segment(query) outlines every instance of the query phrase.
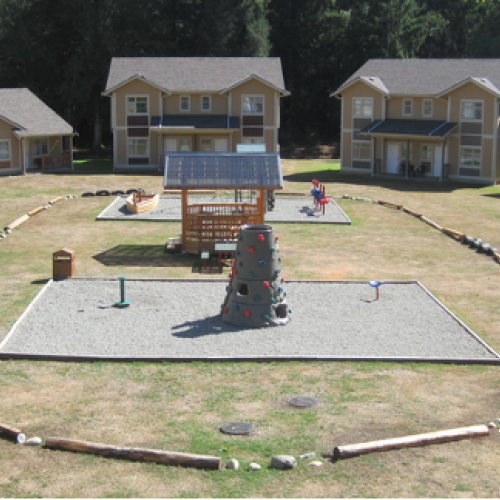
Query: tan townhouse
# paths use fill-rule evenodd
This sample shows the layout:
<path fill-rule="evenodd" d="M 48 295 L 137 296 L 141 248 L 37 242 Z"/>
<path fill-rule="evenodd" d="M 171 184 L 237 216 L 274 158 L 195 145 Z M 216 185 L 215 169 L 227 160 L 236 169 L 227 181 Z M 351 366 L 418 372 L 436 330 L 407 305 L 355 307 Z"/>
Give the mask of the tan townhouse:
<path fill-rule="evenodd" d="M 248 149 L 254 146 L 265 152 L 279 152 L 278 133 L 280 126 L 280 98 L 289 94 L 285 89 L 280 58 L 251 57 L 233 58 L 201 57 L 171 57 L 143 58 L 112 58 L 104 96 L 109 96 L 111 103 L 111 129 L 113 133 L 114 170 L 163 170 L 166 152 L 236 152 L 242 144 Z"/>
<path fill-rule="evenodd" d="M 14 88 L 12 89 L 0 89 L 0 175 L 12 175 L 37 170 L 45 171 L 59 169 L 73 169 L 72 140 L 74 129 L 27 88 Z"/>
<path fill-rule="evenodd" d="M 373 176 L 402 176 L 415 179 L 421 177 L 493 184 L 500 180 L 500 161 L 498 132 L 500 112 L 500 59 L 374 59 L 367 62 L 331 95 L 341 99 L 342 112 L 341 125 L 341 167 L 343 171 L 369 174 Z"/>

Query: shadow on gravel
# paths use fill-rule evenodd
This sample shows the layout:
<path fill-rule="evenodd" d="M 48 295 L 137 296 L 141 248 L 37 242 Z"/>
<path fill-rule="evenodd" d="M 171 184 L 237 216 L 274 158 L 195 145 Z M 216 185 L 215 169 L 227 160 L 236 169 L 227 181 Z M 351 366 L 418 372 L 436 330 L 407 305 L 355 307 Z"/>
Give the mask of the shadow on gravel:
<path fill-rule="evenodd" d="M 220 319 L 220 314 L 195 321 L 189 321 L 176 326 L 172 326 L 172 330 L 184 329 L 185 330 L 173 333 L 173 336 L 180 338 L 191 339 L 209 335 L 216 335 L 224 333 L 229 333 L 237 331 L 239 329 L 224 322 Z"/>
<path fill-rule="evenodd" d="M 109 267 L 117 267 L 121 266 L 128 267 L 193 267 L 199 261 L 198 257 L 187 254 L 172 254 L 164 252 L 166 246 L 162 245 L 119 245 L 92 257 L 102 264 Z"/>

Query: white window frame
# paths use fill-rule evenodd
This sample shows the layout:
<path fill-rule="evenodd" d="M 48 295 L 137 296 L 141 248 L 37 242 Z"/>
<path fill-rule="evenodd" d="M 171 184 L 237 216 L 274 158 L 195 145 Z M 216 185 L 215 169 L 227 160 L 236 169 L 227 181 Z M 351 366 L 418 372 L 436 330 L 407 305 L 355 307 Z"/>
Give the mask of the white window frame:
<path fill-rule="evenodd" d="M 352 112 L 353 118 L 368 118 L 373 119 L 373 105 L 374 107 L 373 98 L 371 97 L 366 98 L 362 97 L 354 97 L 352 103 Z M 358 114 L 356 112 L 356 101 L 361 101 L 361 105 L 362 113 Z M 370 114 L 368 114 L 364 113 L 364 108 L 367 103 L 369 103 L 370 107 Z"/>
<path fill-rule="evenodd" d="M 460 121 L 463 122 L 472 122 L 481 123 L 483 122 L 484 114 L 484 102 L 483 100 L 471 99 L 463 99 L 459 102 L 461 102 L 460 107 L 461 105 L 460 112 Z M 464 104 L 476 104 L 474 105 L 480 104 L 481 110 L 481 117 L 480 119 L 473 117 L 475 118 L 468 118 L 464 117 Z"/>
<path fill-rule="evenodd" d="M 127 152 L 128 158 L 149 158 L 150 152 L 150 142 L 149 138 L 140 137 L 132 138 L 129 137 L 127 141 Z M 146 144 L 146 153 L 138 153 L 137 150 L 139 141 L 144 141 Z M 130 153 L 130 147 L 135 141 L 135 153 Z"/>
<path fill-rule="evenodd" d="M 212 96 L 210 95 L 201 95 L 200 100 L 200 108 L 201 112 L 211 112 L 212 110 Z M 208 109 L 205 109 L 203 106 L 204 103 L 204 99 L 208 99 Z"/>
<path fill-rule="evenodd" d="M 461 146 L 459 152 L 459 167 L 464 168 L 468 168 L 480 170 L 482 167 L 482 148 L 480 147 Z M 468 150 L 472 153 L 470 157 L 471 161 L 474 161 L 474 156 L 478 156 L 479 161 L 477 165 L 473 164 L 463 163 L 464 155 L 464 150 Z"/>
<path fill-rule="evenodd" d="M 242 115 L 264 116 L 265 112 L 265 96 L 261 94 L 243 94 L 242 97 L 241 105 L 241 109 Z M 248 99 L 261 99 L 262 101 L 262 111 L 260 112 L 250 111 L 246 111 L 245 108 L 245 100 Z"/>
<path fill-rule="evenodd" d="M 32 154 L 33 158 L 38 158 L 49 155 L 49 142 L 48 138 L 36 138 L 32 139 Z M 44 154 L 43 149 L 44 145 L 46 147 L 46 151 Z"/>
<path fill-rule="evenodd" d="M 126 96 L 126 106 L 127 116 L 149 116 L 150 107 L 149 96 L 150 95 L 132 94 Z M 137 112 L 137 98 L 142 99 L 146 99 L 146 104 L 147 108 L 146 112 Z M 134 99 L 134 110 L 130 112 L 129 105 L 129 99 Z"/>
<path fill-rule="evenodd" d="M 189 95 L 180 95 L 179 100 L 179 108 L 180 112 L 186 112 L 186 113 L 191 111 L 191 96 Z M 183 109 L 183 99 L 187 99 L 187 109 Z"/>
<path fill-rule="evenodd" d="M 433 100 L 431 99 L 423 99 L 422 102 L 422 116 L 425 117 L 432 117 L 433 115 Z M 425 111 L 426 107 L 426 103 L 430 103 L 430 113 L 426 113 Z"/>
<path fill-rule="evenodd" d="M 403 98 L 402 103 L 402 116 L 413 116 L 413 99 L 411 98 Z M 406 112 L 406 107 L 409 102 L 410 109 L 410 113 Z"/>
<path fill-rule="evenodd" d="M 7 144 L 7 148 L 8 158 L 1 158 L 0 156 L 0 162 L 4 162 L 11 161 L 11 143 L 10 139 L 0 139 L 0 144 L 4 143 Z"/>

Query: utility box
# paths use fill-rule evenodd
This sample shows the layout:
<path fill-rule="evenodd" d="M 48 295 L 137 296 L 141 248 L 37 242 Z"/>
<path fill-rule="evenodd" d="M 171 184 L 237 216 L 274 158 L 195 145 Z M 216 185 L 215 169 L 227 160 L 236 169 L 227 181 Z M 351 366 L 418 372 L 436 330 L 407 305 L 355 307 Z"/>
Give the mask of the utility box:
<path fill-rule="evenodd" d="M 64 248 L 53 253 L 53 279 L 56 280 L 64 279 L 70 277 L 74 277 L 75 271 L 75 252 L 70 249 Z"/>

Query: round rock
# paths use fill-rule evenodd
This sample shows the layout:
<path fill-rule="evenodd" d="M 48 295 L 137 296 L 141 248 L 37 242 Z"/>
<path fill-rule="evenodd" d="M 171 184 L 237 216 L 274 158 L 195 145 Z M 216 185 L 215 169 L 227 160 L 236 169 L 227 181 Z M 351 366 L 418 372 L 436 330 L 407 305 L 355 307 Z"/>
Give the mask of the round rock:
<path fill-rule="evenodd" d="M 231 459 L 226 465 L 226 469 L 232 469 L 236 470 L 239 469 L 239 464 L 238 460 L 235 459 Z"/>
<path fill-rule="evenodd" d="M 41 446 L 42 444 L 42 439 L 39 437 L 30 437 L 32 438 L 28 438 L 24 443 L 25 446 Z"/>
<path fill-rule="evenodd" d="M 271 467 L 274 468 L 283 470 L 288 469 L 292 469 L 297 467 L 297 463 L 296 459 L 292 456 L 286 455 L 277 455 L 272 457 L 271 463 Z"/>
<path fill-rule="evenodd" d="M 260 470 L 261 468 L 261 466 L 259 464 L 255 463 L 250 463 L 247 470 L 252 471 Z"/>
<path fill-rule="evenodd" d="M 318 404 L 318 400 L 316 398 L 308 396 L 298 396 L 291 398 L 288 402 L 289 405 L 294 407 L 303 408 L 312 407 L 317 405 Z"/>
<path fill-rule="evenodd" d="M 220 427 L 220 431 L 226 434 L 235 435 L 248 435 L 253 431 L 253 427 L 251 423 L 245 422 L 230 422 L 225 424 Z"/>

